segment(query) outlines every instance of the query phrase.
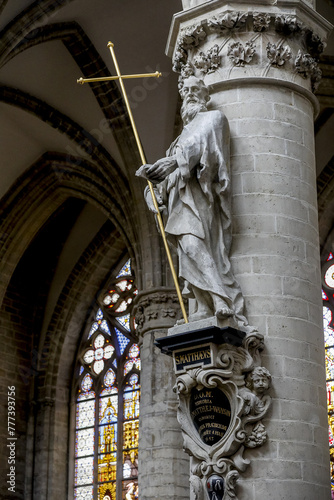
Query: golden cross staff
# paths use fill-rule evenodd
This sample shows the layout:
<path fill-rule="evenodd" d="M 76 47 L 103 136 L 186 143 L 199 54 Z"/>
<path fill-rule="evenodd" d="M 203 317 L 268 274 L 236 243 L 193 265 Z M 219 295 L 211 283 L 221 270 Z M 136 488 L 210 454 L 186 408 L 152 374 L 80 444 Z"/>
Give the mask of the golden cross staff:
<path fill-rule="evenodd" d="M 128 99 L 124 85 L 123 79 L 153 77 L 160 77 L 162 74 L 157 71 L 153 73 L 130 75 L 121 75 L 114 51 L 114 44 L 109 41 L 107 45 L 110 50 L 117 75 L 117 76 L 94 78 L 79 78 L 76 82 L 82 84 L 92 82 L 118 80 L 120 85 L 126 106 L 134 134 L 139 152 L 142 164 L 147 164 L 146 159 L 141 144 Z M 153 184 L 148 180 L 148 184 L 156 212 L 159 227 L 163 240 L 168 260 L 170 266 L 175 287 L 185 323 L 188 323 L 188 319 L 178 281 L 172 260 L 171 253 L 169 248 L 161 215 L 155 193 L 153 188 Z"/>

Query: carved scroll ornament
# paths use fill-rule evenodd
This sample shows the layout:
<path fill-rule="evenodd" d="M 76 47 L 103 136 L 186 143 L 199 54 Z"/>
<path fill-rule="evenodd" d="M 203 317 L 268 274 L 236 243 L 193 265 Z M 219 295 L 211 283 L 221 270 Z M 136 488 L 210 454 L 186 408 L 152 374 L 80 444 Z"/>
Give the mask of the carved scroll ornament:
<path fill-rule="evenodd" d="M 194 500 L 207 500 L 219 498 L 222 500 L 237 499 L 236 486 L 239 475 L 245 471 L 250 462 L 243 455 L 246 448 L 252 449 L 263 445 L 267 439 L 267 433 L 263 419 L 267 413 L 272 400 L 266 393 L 271 383 L 270 373 L 265 368 L 255 365 L 253 357 L 246 346 L 257 345 L 254 359 L 259 360 L 258 349 L 262 344 L 260 334 L 247 336 L 242 347 L 237 347 L 224 344 L 219 346 L 216 353 L 214 367 L 207 368 L 203 367 L 190 369 L 178 376 L 174 390 L 177 392 L 179 400 L 178 419 L 181 426 L 184 442 L 184 448 L 191 457 L 191 473 L 190 482 Z"/>

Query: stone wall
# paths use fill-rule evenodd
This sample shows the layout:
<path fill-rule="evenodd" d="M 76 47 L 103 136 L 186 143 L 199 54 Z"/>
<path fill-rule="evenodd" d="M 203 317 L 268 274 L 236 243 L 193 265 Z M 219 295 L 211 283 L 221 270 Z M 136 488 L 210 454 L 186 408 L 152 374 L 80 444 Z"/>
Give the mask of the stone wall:
<path fill-rule="evenodd" d="M 290 498 L 297 500 L 328 499 L 330 487 L 327 418 L 319 261 L 319 244 L 313 122 L 317 111 L 317 103 L 311 91 L 317 86 L 319 78 L 317 62 L 329 25 L 309 7 L 296 5 L 293 13 L 283 1 L 279 5 L 229 4 L 216 0 L 212 2 L 184 2 L 185 11 L 174 16 L 169 41 L 169 53 L 181 78 L 192 75 L 202 78 L 211 90 L 210 109 L 221 109 L 229 121 L 231 133 L 231 160 L 233 231 L 232 264 L 246 301 L 248 320 L 264 335 L 265 345 L 262 361 L 273 377 L 271 393 L 273 404 L 265 423 L 268 431 L 268 441 L 261 449 L 246 451 L 252 463 L 241 477 L 237 490 L 238 498 L 252 500 L 269 497 L 275 500 Z M 303 65 L 307 59 L 309 72 Z"/>
<path fill-rule="evenodd" d="M 251 323 L 257 325 L 265 336 L 264 363 L 273 376 L 273 399 L 272 413 L 268 421 L 268 442 L 254 460 L 241 491 L 255 499 L 259 495 L 281 498 L 287 494 L 292 498 L 327 498 L 329 485 L 328 474 L 328 443 L 321 300 L 319 272 L 319 256 L 313 139 L 313 110 L 310 102 L 301 95 L 288 89 L 277 89 L 255 86 L 224 92 L 223 108 L 230 121 L 232 142 L 233 213 L 234 217 L 233 264 L 244 294 Z"/>

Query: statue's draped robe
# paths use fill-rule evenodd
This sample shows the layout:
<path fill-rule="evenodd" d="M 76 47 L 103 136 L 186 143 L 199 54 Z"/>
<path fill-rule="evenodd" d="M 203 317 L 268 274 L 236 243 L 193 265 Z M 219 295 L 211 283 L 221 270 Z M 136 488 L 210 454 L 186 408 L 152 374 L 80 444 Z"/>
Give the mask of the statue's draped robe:
<path fill-rule="evenodd" d="M 222 298 L 227 305 L 235 311 L 236 317 L 242 323 L 246 322 L 243 313 L 244 304 L 240 289 L 232 273 L 229 258 L 231 239 L 230 189 L 229 164 L 229 129 L 227 120 L 221 111 L 201 111 L 185 126 L 181 134 L 172 144 L 167 152 L 167 156 L 175 156 L 178 166 L 159 186 L 160 193 L 168 204 L 168 214 L 165 229 L 168 239 L 177 249 L 179 261 L 179 273 L 189 285 L 190 289 L 194 286 L 203 291 L 204 295 L 215 294 Z"/>

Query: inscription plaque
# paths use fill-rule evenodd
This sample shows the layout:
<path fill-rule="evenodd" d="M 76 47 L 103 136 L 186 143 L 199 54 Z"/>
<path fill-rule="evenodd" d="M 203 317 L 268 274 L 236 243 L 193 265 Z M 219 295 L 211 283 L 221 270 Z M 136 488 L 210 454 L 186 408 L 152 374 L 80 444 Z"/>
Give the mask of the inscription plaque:
<path fill-rule="evenodd" d="M 203 345 L 194 348 L 177 352 L 174 353 L 174 357 L 176 372 L 184 370 L 184 368 L 193 365 L 206 365 L 211 364 L 212 361 L 211 356 L 211 352 L 210 345 Z"/>
<path fill-rule="evenodd" d="M 190 414 L 196 429 L 198 432 L 200 437 L 205 444 L 212 445 L 218 442 L 225 434 L 229 426 L 231 419 L 231 408 L 229 400 L 225 393 L 221 390 L 217 388 L 210 389 L 206 388 L 199 390 L 195 388 L 191 390 L 190 405 Z"/>

